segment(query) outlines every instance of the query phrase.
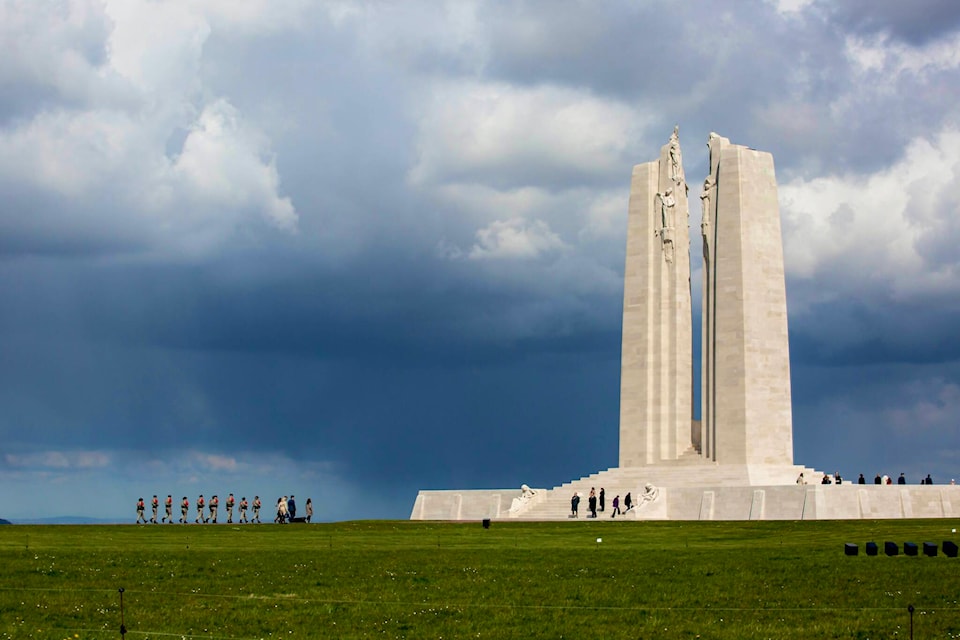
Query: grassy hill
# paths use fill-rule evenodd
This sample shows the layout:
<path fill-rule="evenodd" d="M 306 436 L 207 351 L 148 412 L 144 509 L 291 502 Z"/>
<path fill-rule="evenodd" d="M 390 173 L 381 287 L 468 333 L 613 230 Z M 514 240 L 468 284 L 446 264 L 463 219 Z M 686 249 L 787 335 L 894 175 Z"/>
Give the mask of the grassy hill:
<path fill-rule="evenodd" d="M 487 530 L 478 523 L 362 522 L 308 525 L 211 526 L 13 526 L 0 531 L 0 638 L 117 638 L 121 621 L 119 588 L 123 588 L 124 623 L 132 637 L 235 638 L 650 638 L 910 638 L 908 605 L 914 605 L 916 637 L 956 637 L 960 632 L 960 558 L 864 556 L 865 541 L 929 541 L 958 540 L 951 521 L 737 522 L 646 523 L 604 520 L 590 522 L 536 523 L 495 523 Z M 860 556 L 844 556 L 844 542 L 860 543 Z"/>

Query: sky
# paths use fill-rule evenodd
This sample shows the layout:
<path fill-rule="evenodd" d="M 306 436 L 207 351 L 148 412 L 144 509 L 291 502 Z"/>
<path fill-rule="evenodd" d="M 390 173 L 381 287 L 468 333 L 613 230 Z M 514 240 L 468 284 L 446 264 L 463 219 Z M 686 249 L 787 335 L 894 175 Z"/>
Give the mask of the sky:
<path fill-rule="evenodd" d="M 19 522 L 68 515 L 132 522 L 137 498 L 207 495 L 313 498 L 317 519 L 408 518 L 418 489 L 550 487 L 617 465 L 620 335 L 628 189 L 632 165 L 653 160 L 677 124 L 690 184 L 706 175 L 708 132 L 774 154 L 779 187 L 789 310 L 795 462 L 848 477 L 881 473 L 946 482 L 960 473 L 960 4 L 953 0 L 526 1 L 98 0 L 0 0 L 0 425 L 0 517 Z M 693 206 L 693 256 L 699 255 L 699 208 Z"/>

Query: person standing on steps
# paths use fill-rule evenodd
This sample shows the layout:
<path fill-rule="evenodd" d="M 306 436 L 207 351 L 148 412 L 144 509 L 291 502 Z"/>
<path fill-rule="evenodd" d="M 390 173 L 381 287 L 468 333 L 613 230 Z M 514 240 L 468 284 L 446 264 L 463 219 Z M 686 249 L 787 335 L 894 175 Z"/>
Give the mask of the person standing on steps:
<path fill-rule="evenodd" d="M 588 505 L 590 513 L 588 517 L 593 518 L 597 518 L 597 496 L 594 488 L 592 487 L 589 494 L 588 501 Z"/>
<path fill-rule="evenodd" d="M 605 491 L 602 486 L 599 493 L 599 511 L 604 513 L 605 507 Z"/>
<path fill-rule="evenodd" d="M 619 499 L 619 495 L 616 495 L 614 499 L 612 504 L 613 508 L 612 511 L 611 518 L 615 518 L 615 516 L 621 514 L 619 506 L 620 502 Z"/>
<path fill-rule="evenodd" d="M 571 498 L 571 517 L 578 518 L 578 508 L 580 500 L 579 494 L 576 491 Z"/>

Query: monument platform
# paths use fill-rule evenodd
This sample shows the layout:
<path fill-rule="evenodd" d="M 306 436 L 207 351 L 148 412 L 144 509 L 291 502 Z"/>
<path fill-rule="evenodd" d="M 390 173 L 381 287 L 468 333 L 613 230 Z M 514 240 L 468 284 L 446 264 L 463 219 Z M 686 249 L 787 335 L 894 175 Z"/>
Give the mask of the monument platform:
<path fill-rule="evenodd" d="M 960 517 L 960 485 L 897 485 L 819 484 L 823 474 L 804 467 L 789 465 L 722 465 L 673 463 L 669 465 L 610 469 L 548 489 L 534 489 L 534 495 L 524 498 L 520 489 L 419 491 L 410 516 L 412 520 L 478 521 L 482 519 L 540 521 L 571 520 L 571 498 L 575 492 L 581 495 L 578 520 L 589 521 L 588 496 L 591 489 L 605 488 L 606 510 L 598 518 L 611 518 L 613 498 L 619 494 L 622 511 L 626 494 L 630 491 L 634 507 L 620 517 L 632 520 L 796 520 L 950 518 Z M 797 485 L 796 480 L 801 472 L 815 484 Z"/>

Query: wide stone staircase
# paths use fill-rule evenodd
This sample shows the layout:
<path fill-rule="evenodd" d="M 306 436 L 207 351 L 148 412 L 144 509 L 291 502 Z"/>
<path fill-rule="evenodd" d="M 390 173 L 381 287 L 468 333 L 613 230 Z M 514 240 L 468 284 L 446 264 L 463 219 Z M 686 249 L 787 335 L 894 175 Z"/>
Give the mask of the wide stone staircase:
<path fill-rule="evenodd" d="M 598 496 L 601 486 L 605 491 L 606 510 L 602 516 L 610 518 L 614 496 L 619 495 L 622 512 L 626 493 L 631 493 L 634 506 L 638 504 L 647 484 L 660 488 L 696 487 L 706 489 L 713 487 L 795 485 L 797 478 L 802 472 L 808 484 L 819 483 L 824 474 L 813 469 L 797 465 L 718 465 L 704 460 L 695 454 L 667 464 L 638 467 L 611 468 L 544 490 L 525 508 L 514 514 L 502 514 L 503 519 L 534 520 L 568 519 L 571 512 L 571 499 L 575 492 L 580 495 L 579 518 L 584 520 L 589 513 L 588 498 L 590 490 L 594 488 Z M 637 518 L 635 509 L 628 517 Z"/>

